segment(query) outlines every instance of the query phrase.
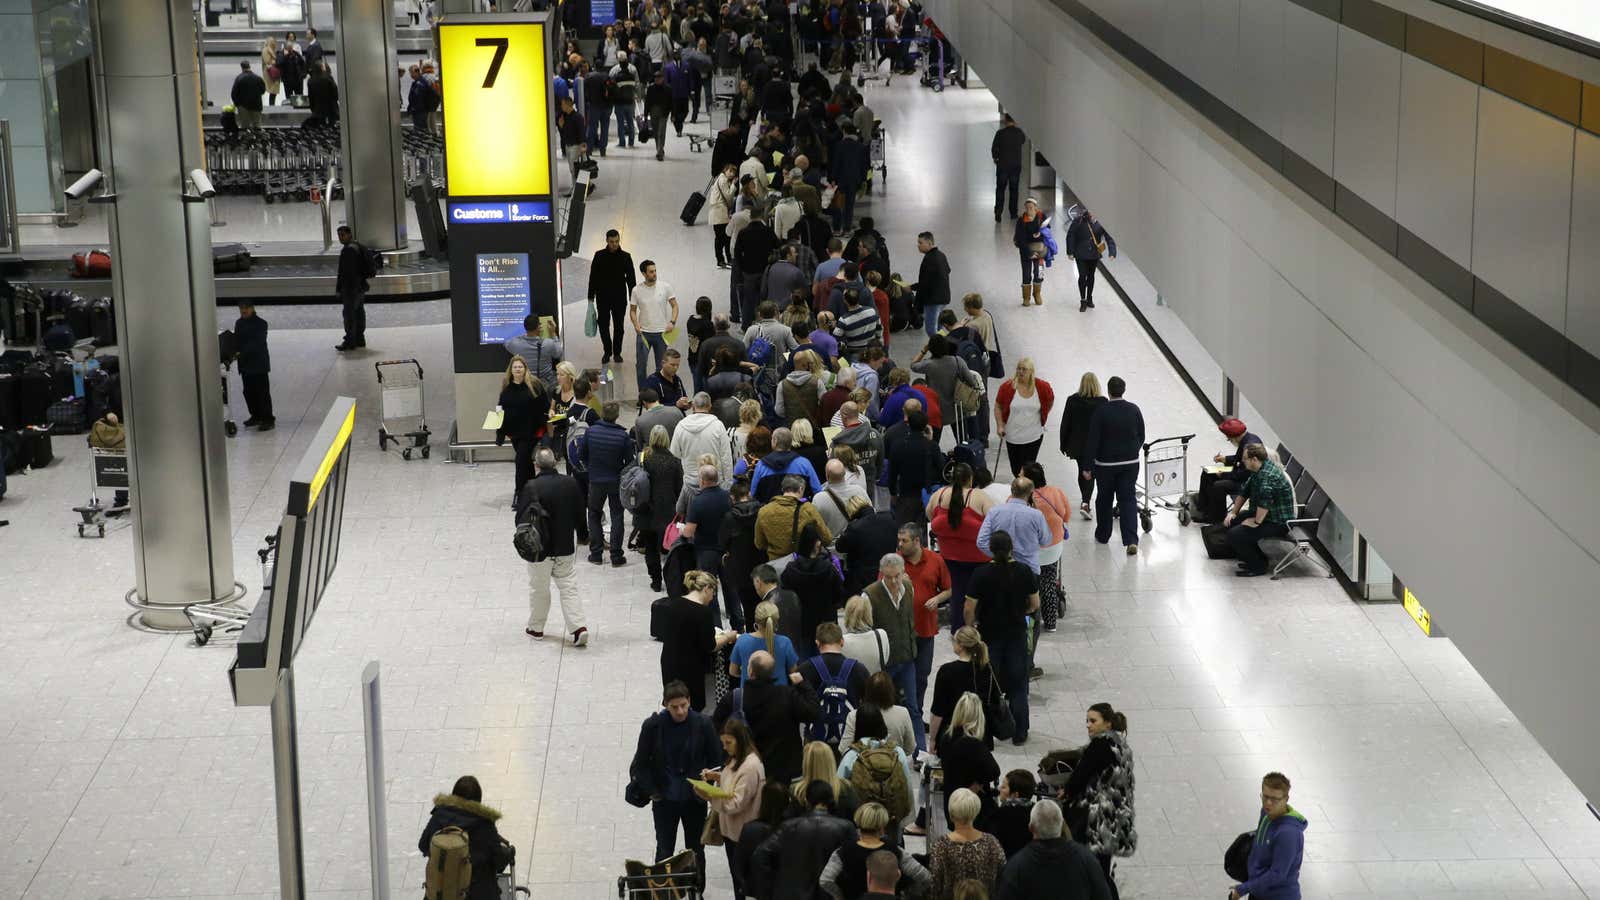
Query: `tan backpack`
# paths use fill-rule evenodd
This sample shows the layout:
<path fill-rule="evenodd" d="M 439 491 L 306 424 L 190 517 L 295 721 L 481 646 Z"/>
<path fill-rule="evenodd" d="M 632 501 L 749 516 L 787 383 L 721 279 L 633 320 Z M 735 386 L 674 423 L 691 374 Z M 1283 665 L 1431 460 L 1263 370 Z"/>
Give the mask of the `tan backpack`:
<path fill-rule="evenodd" d="M 425 885 L 425 900 L 465 900 L 472 878 L 472 869 L 469 840 L 465 831 L 455 826 L 446 826 L 438 830 L 430 840 Z"/>

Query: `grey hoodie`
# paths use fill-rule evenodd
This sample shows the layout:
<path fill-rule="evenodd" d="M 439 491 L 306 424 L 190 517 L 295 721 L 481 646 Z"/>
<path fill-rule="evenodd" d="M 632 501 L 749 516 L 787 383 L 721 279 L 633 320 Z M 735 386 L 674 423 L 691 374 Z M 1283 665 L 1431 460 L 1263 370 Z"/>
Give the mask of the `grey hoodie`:
<path fill-rule="evenodd" d="M 731 442 L 726 428 L 716 416 L 710 413 L 694 412 L 681 421 L 674 430 L 670 452 L 684 462 L 684 484 L 698 483 L 698 460 L 701 454 L 711 453 L 717 460 L 721 487 L 731 487 L 732 467 Z"/>

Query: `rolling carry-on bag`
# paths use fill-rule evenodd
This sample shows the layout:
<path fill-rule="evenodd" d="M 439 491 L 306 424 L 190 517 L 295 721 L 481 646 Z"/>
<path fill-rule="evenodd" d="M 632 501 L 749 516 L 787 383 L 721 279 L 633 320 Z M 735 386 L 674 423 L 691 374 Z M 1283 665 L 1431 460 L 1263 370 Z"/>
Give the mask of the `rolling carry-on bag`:
<path fill-rule="evenodd" d="M 687 226 L 693 226 L 698 218 L 707 201 L 707 195 L 705 191 L 696 191 L 690 195 L 680 215 L 680 220 Z"/>
<path fill-rule="evenodd" d="M 252 258 L 250 252 L 243 244 L 231 243 L 212 246 L 214 274 L 238 273 L 250 270 L 252 263 Z"/>
<path fill-rule="evenodd" d="M 91 334 L 97 347 L 112 346 L 118 344 L 113 302 L 108 296 L 91 300 L 90 310 Z"/>
<path fill-rule="evenodd" d="M 1235 559 L 1236 555 L 1227 538 L 1227 528 L 1219 522 L 1204 526 L 1201 531 L 1203 543 L 1209 559 Z"/>
<path fill-rule="evenodd" d="M 42 468 L 50 464 L 54 459 L 50 427 L 30 427 L 23 428 L 19 433 L 22 437 L 22 446 L 21 455 L 32 469 Z"/>
<path fill-rule="evenodd" d="M 19 396 L 20 376 L 9 373 L 0 373 L 0 429 L 14 430 L 20 428 L 22 424 Z"/>

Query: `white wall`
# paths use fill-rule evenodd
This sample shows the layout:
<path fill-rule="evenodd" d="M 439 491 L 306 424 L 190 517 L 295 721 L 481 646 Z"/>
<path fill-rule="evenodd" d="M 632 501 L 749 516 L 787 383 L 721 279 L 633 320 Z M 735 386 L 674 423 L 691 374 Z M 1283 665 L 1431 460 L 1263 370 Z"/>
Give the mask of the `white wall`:
<path fill-rule="evenodd" d="M 982 78 L 1193 331 L 1432 612 L 1474 665 L 1586 795 L 1600 800 L 1600 708 L 1587 693 L 1600 682 L 1600 473 L 1600 436 L 1567 410 L 1593 411 L 1473 321 L 1453 313 L 1449 302 L 1110 51 L 1046 0 L 928 0 L 927 8 Z M 1170 55 L 1198 36 L 1176 30 L 1151 50 Z"/>

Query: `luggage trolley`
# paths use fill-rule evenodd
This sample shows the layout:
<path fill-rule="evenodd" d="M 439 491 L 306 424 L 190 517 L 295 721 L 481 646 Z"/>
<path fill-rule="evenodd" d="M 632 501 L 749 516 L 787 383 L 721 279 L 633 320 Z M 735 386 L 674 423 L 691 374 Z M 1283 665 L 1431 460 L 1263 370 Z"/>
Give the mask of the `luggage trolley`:
<path fill-rule="evenodd" d="M 626 860 L 625 874 L 617 878 L 617 896 L 623 900 L 697 900 L 705 896 L 699 885 L 701 875 L 692 852 L 684 849 L 669 859 L 648 865 L 635 860 Z"/>
<path fill-rule="evenodd" d="M 886 193 L 887 170 L 886 153 L 887 131 L 881 120 L 876 120 L 874 124 L 869 146 L 869 171 L 875 169 L 881 172 L 883 189 Z"/>
<path fill-rule="evenodd" d="M 417 359 L 381 360 L 374 364 L 381 391 L 382 411 L 379 433 L 380 451 L 386 451 L 389 443 L 400 445 L 409 438 L 410 444 L 401 448 L 402 459 L 410 460 L 414 450 L 419 451 L 422 458 L 427 459 L 430 455 L 429 439 L 432 434 L 426 423 L 423 383 L 424 371 Z M 403 423 L 415 423 L 415 428 L 408 431 Z M 386 368 L 391 370 L 389 374 L 384 373 Z"/>
<path fill-rule="evenodd" d="M 252 611 L 241 607 L 232 602 L 195 604 L 184 607 L 183 612 L 188 620 L 197 646 L 204 646 L 211 641 L 219 628 L 223 634 L 236 639 L 247 623 Z M 273 586 L 277 556 L 278 532 L 265 535 L 263 546 L 256 551 L 262 572 L 262 587 L 264 592 L 269 592 Z"/>
<path fill-rule="evenodd" d="M 78 537 L 87 537 L 86 530 L 92 528 L 96 530 L 96 537 L 105 537 L 107 515 L 128 512 L 128 505 L 104 505 L 98 496 L 99 490 L 124 491 L 129 490 L 129 482 L 126 450 L 115 449 L 91 448 L 91 497 L 88 505 L 73 507 L 82 519 L 77 525 Z"/>
<path fill-rule="evenodd" d="M 1168 510 L 1176 510 L 1181 524 L 1187 524 L 1189 519 L 1187 477 L 1188 473 L 1187 452 L 1188 444 L 1196 435 L 1189 434 L 1157 439 L 1143 444 L 1143 481 L 1139 488 L 1139 514 L 1142 530 L 1147 533 L 1152 530 L 1153 505 Z"/>

